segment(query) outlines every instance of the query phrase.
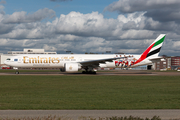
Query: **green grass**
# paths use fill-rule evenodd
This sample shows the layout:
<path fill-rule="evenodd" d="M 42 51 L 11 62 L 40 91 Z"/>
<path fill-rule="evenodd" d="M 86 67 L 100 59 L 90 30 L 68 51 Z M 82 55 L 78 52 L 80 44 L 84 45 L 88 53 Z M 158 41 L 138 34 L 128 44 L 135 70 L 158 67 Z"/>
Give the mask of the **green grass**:
<path fill-rule="evenodd" d="M 0 110 L 9 109 L 16 109 L 20 110 L 35 109 L 92 109 L 180 109 L 180 76 L 63 76 L 26 76 L 20 75 L 14 76 L 0 76 Z"/>

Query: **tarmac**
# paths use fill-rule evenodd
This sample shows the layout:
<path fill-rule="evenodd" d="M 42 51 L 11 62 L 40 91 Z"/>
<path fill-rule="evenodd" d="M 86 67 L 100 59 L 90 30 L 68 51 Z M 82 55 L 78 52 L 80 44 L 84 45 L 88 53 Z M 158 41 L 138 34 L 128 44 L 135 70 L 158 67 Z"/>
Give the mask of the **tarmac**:
<path fill-rule="evenodd" d="M 98 120 L 99 120 L 99 116 L 101 118 L 113 117 L 117 116 L 118 117 L 128 117 L 130 116 L 144 118 L 144 119 L 147 118 L 151 119 L 152 118 L 155 116 L 159 116 L 162 120 L 179 119 L 180 119 L 180 110 L 0 110 L 0 119 L 11 118 L 15 119 L 20 118 L 18 119 L 27 118 L 42 118 L 50 116 L 58 118 L 59 117 L 66 120 L 90 120 L 90 118 L 95 118 Z"/>
<path fill-rule="evenodd" d="M 102 71 L 98 72 L 95 74 L 83 74 L 79 72 L 72 73 L 60 72 L 23 72 L 21 73 L 20 71 L 20 74 L 11 73 L 5 72 L 7 73 L 0 73 L 0 75 L 75 75 L 79 76 L 94 75 L 112 75 L 127 76 L 131 76 L 129 75 L 135 76 L 142 75 L 140 76 L 144 75 L 142 76 L 146 75 L 161 76 L 180 76 L 180 72 L 165 72 L 167 71 L 159 72 L 160 71 L 156 72 L 149 71 L 141 70 L 143 71 L 137 70 L 122 70 L 118 71 L 104 71 L 106 72 Z"/>

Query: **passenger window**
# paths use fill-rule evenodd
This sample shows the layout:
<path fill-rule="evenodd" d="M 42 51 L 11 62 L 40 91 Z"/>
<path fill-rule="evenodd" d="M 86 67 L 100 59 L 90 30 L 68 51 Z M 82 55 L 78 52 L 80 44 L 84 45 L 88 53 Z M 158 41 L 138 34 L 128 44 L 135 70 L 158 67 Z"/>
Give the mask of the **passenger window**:
<path fill-rule="evenodd" d="M 18 59 L 14 59 L 14 61 L 18 61 Z"/>
<path fill-rule="evenodd" d="M 6 60 L 8 61 L 12 59 L 8 58 Z"/>

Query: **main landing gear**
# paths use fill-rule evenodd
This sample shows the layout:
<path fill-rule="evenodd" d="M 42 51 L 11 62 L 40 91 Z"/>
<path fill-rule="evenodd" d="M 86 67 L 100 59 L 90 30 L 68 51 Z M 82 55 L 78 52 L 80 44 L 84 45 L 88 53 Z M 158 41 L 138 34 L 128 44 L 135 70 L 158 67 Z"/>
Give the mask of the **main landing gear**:
<path fill-rule="evenodd" d="M 96 74 L 96 72 L 94 71 L 82 71 L 82 74 Z"/>
<path fill-rule="evenodd" d="M 82 74 L 96 74 L 96 71 L 94 71 L 93 67 L 84 67 L 83 69 L 86 71 L 82 71 Z"/>

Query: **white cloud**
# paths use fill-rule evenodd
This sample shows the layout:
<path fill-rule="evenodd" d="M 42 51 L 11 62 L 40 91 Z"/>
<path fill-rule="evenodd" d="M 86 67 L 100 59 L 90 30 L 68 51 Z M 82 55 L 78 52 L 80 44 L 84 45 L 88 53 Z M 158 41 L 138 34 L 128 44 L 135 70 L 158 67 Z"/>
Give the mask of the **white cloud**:
<path fill-rule="evenodd" d="M 180 36 L 180 27 L 178 22 L 172 21 L 168 22 L 168 24 L 164 24 L 162 21 L 156 20 L 151 17 L 147 17 L 147 12 L 142 11 L 138 12 L 134 12 L 125 14 L 121 14 L 115 19 L 110 19 L 104 18 L 103 14 L 96 12 L 85 14 L 78 12 L 73 11 L 66 15 L 62 14 L 58 17 L 51 21 L 45 22 L 40 22 L 47 18 L 51 18 L 55 16 L 55 12 L 51 9 L 45 8 L 46 9 L 41 9 L 31 14 L 24 11 L 19 12 L 15 12 L 10 15 L 4 14 L 0 14 L 0 41 L 2 41 L 1 46 L 9 52 L 9 49 L 17 50 L 21 50 L 25 47 L 26 48 L 43 48 L 47 51 L 57 51 L 62 53 L 68 50 L 72 51 L 74 53 L 82 53 L 89 52 L 100 53 L 104 53 L 107 51 L 112 51 L 111 53 L 123 52 L 126 53 L 142 53 L 160 33 L 167 33 L 166 41 L 171 40 L 171 42 L 165 42 L 162 53 L 172 54 L 174 50 L 178 50 L 177 47 L 180 42 L 172 40 L 177 40 Z M 146 3 L 150 6 L 153 3 Z M 171 48 L 167 46 L 172 45 Z M 2 51 L 2 47 L 1 47 L 0 51 Z M 177 52 L 174 53 L 177 54 Z"/>
<path fill-rule="evenodd" d="M 121 0 L 114 2 L 108 6 L 103 10 L 108 11 L 112 11 L 110 12 L 117 11 L 119 13 L 127 14 L 129 13 L 142 12 L 146 12 L 145 15 L 147 17 L 149 17 L 156 21 L 166 22 L 173 21 L 178 22 L 179 24 L 180 18 L 180 1 L 178 0 Z"/>
<path fill-rule="evenodd" d="M 57 48 L 53 47 L 54 46 L 49 46 L 46 44 L 42 47 L 46 50 L 51 51 L 57 51 Z"/>
<path fill-rule="evenodd" d="M 93 12 L 89 14 L 84 14 L 77 12 L 72 12 L 67 15 L 61 15 L 59 19 L 57 19 L 53 22 L 52 23 L 50 27 L 51 27 L 50 29 L 55 31 L 60 34 L 71 34 L 79 36 L 90 36 L 88 37 L 97 36 L 106 36 L 110 35 L 112 30 L 116 27 L 117 20 L 111 19 L 104 19 L 103 15 L 98 13 L 99 12 Z"/>
<path fill-rule="evenodd" d="M 7 24 L 12 23 L 28 23 L 40 21 L 46 18 L 50 18 L 55 17 L 55 12 L 53 10 L 46 8 L 42 9 L 41 9 L 32 14 L 28 14 L 27 16 L 27 12 L 23 11 L 19 12 L 15 12 L 11 15 L 6 15 L 6 16 L 2 22 Z"/>
<path fill-rule="evenodd" d="M 5 7 L 2 5 L 0 5 L 0 11 L 2 11 Z"/>
<path fill-rule="evenodd" d="M 177 8 L 179 6 L 180 2 L 179 0 L 132 0 L 134 1 L 130 0 L 120 0 L 115 2 L 114 2 L 105 8 L 105 10 L 112 11 L 117 11 L 125 13 L 131 13 L 141 11 L 147 11 L 155 9 L 165 9 L 170 7 L 175 7 Z M 171 8 L 173 9 L 175 8 Z"/>

